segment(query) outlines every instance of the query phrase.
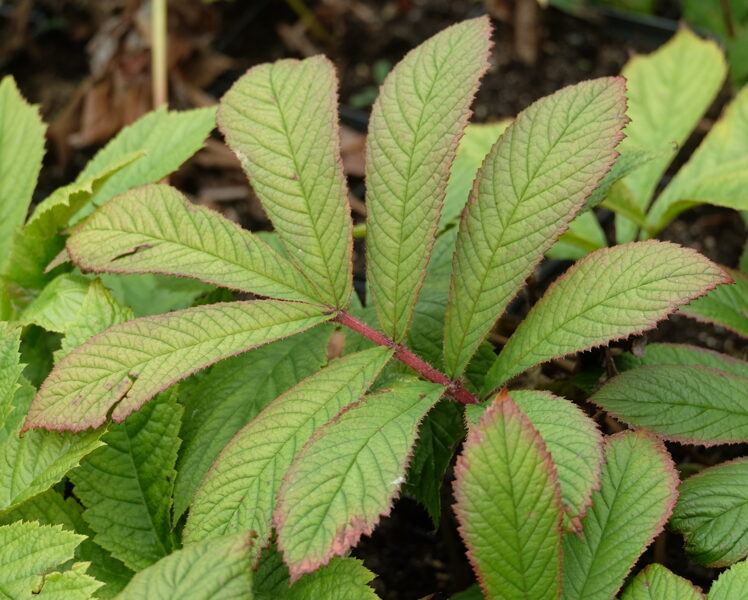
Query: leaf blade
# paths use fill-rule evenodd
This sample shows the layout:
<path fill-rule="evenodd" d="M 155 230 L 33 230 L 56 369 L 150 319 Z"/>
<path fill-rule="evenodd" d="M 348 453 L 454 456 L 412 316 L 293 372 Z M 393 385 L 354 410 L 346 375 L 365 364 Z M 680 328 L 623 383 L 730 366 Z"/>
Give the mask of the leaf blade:
<path fill-rule="evenodd" d="M 703 594 L 688 581 L 674 574 L 666 568 L 658 564 L 650 564 L 634 577 L 624 590 L 621 600 L 704 600 Z"/>

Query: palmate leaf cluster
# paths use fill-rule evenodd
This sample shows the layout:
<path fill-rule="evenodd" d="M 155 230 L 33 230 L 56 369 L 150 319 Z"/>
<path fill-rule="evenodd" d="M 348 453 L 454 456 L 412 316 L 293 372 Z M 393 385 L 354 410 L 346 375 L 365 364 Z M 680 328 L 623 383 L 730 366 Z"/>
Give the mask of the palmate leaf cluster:
<path fill-rule="evenodd" d="M 11 187 L 0 170 L 0 190 L 14 207 L 4 221 L 9 259 L 2 264 L 0 351 L 0 539 L 0 583 L 17 595 L 66 593 L 68 598 L 375 598 L 371 573 L 349 552 L 389 511 L 400 492 L 415 496 L 439 522 L 442 480 L 464 438 L 455 466 L 454 512 L 480 587 L 465 594 L 512 599 L 606 599 L 617 595 L 636 560 L 669 520 L 686 535 L 689 553 L 706 564 L 730 565 L 748 556 L 748 530 L 730 526 L 745 493 L 743 461 L 716 466 L 680 484 L 662 439 L 707 444 L 748 440 L 746 364 L 693 347 L 661 345 L 621 359 L 620 372 L 589 398 L 633 429 L 607 438 L 577 404 L 546 391 L 515 389 L 514 377 L 539 364 L 642 332 L 709 290 L 737 289 L 728 273 L 699 254 L 671 243 L 643 240 L 595 250 L 580 260 L 547 289 L 499 353 L 485 340 L 543 257 L 573 239 L 575 214 L 610 197 L 628 178 L 650 187 L 667 165 L 659 146 L 636 138 L 636 74 L 627 93 L 624 78 L 602 78 L 571 86 L 538 101 L 509 123 L 467 127 L 473 97 L 488 66 L 491 27 L 485 18 L 452 26 L 409 53 L 390 73 L 374 106 L 367 143 L 367 302 L 363 305 L 352 289 L 352 224 L 339 152 L 335 69 L 327 59 L 284 60 L 251 68 L 221 100 L 216 120 L 276 228 L 270 237 L 248 232 L 158 181 L 194 152 L 213 127 L 213 110 L 184 113 L 155 112 L 123 132 L 95 157 L 76 182 L 52 194 L 24 221 L 33 185 Z M 42 123 L 8 78 L 0 85 L 2 152 L 10 145 L 33 181 L 42 161 Z M 702 597 L 690 583 L 654 564 L 631 579 L 621 597 L 638 598 Z M 748 586 L 745 563 L 738 563 L 715 582 L 709 599 L 725 598 Z M 58 336 L 54 355 L 38 341 L 42 329 Z M 53 363 L 23 370 L 23 362 L 46 354 Z M 327 349 L 332 336 L 346 341 L 334 358 Z M 18 136 L 17 122 L 38 135 Z"/>

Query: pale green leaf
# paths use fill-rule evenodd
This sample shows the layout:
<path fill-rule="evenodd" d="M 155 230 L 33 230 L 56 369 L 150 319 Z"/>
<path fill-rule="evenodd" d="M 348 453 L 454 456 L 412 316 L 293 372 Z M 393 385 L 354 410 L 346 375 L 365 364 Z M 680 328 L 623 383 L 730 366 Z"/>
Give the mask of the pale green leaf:
<path fill-rule="evenodd" d="M 19 322 L 24 325 L 35 324 L 49 331 L 64 333 L 69 325 L 74 320 L 80 311 L 88 290 L 89 282 L 84 276 L 73 274 L 61 274 L 44 287 L 42 291 L 28 306 L 19 317 Z"/>
<path fill-rule="evenodd" d="M 149 185 L 125 193 L 110 201 L 74 230 L 66 245 L 72 260 L 86 271 L 118 273 L 155 273 L 187 276 L 220 286 L 270 297 L 314 302 L 315 292 L 311 283 L 288 261 L 251 233 L 213 211 L 193 204 L 174 188 L 164 185 Z"/>
<path fill-rule="evenodd" d="M 443 393 L 444 388 L 427 382 L 408 382 L 369 396 L 343 410 L 338 417 L 317 431 L 298 456 L 287 473 L 279 494 L 275 520 L 279 546 L 282 550 L 293 581 L 327 563 L 336 555 L 344 555 L 364 535 L 372 532 L 381 515 L 388 513 L 401 485 L 420 421 Z"/>
<path fill-rule="evenodd" d="M 125 156 L 102 171 L 94 174 L 86 180 L 59 188 L 39 204 L 23 229 L 17 232 L 14 238 L 12 252 L 6 267 L 5 277 L 15 284 L 27 289 L 40 289 L 55 275 L 44 272 L 52 261 L 65 248 L 65 240 L 61 233 L 73 215 L 79 211 L 90 199 L 93 194 L 112 176 L 136 160 L 142 157 L 142 153 L 133 153 Z"/>
<path fill-rule="evenodd" d="M 4 428 L 8 417 L 13 410 L 13 399 L 18 389 L 23 367 L 20 363 L 19 349 L 21 328 L 13 328 L 7 323 L 0 321 L 0 423 Z"/>
<path fill-rule="evenodd" d="M 23 225 L 42 164 L 45 139 L 45 126 L 42 122 L 37 107 L 28 104 L 21 95 L 12 76 L 6 76 L 0 82 L 0 272 L 9 258 L 14 232 Z"/>
<path fill-rule="evenodd" d="M 741 210 L 748 210 L 748 124 L 748 87 L 745 87 L 734 99 L 697 149 L 653 204 L 647 217 L 651 233 L 655 234 L 661 230 L 683 210 L 704 202 Z"/>
<path fill-rule="evenodd" d="M 672 527 L 682 533 L 686 540 L 686 550 L 691 558 L 697 562 L 711 566 L 727 566 L 748 556 L 748 459 L 743 458 L 706 469 L 684 481 L 680 487 L 680 493 L 671 522 Z"/>
<path fill-rule="evenodd" d="M 627 370 L 637 366 L 666 365 L 687 365 L 708 367 L 728 372 L 738 376 L 748 378 L 748 362 L 736 359 L 730 356 L 699 347 L 682 344 L 674 344 L 656 343 L 646 345 L 644 352 L 640 357 L 627 354 L 622 355 L 619 360 L 623 370 Z"/>
<path fill-rule="evenodd" d="M 52 371 L 31 405 L 25 426 L 78 431 L 101 425 L 110 413 L 115 421 L 120 422 L 155 394 L 188 375 L 221 359 L 305 330 L 331 318 L 315 306 L 271 300 L 238 302 L 203 306 L 158 316 L 142 318 L 112 327 L 72 351 Z"/>
<path fill-rule="evenodd" d="M 640 367 L 620 374 L 611 380 L 589 399 L 617 418 L 638 427 L 646 427 L 664 438 L 686 443 L 713 444 L 748 441 L 748 378 L 737 376 L 727 372 L 699 366 L 673 365 L 657 365 Z"/>
<path fill-rule="evenodd" d="M 33 598 L 33 593 L 43 589 L 44 574 L 51 569 L 73 558 L 74 550 L 85 537 L 71 532 L 63 530 L 61 526 L 47 526 L 36 523 L 17 522 L 0 527 L 0 595 L 5 599 L 11 600 Z"/>
<path fill-rule="evenodd" d="M 534 365 L 551 359 L 591 348 L 650 328 L 680 305 L 704 293 L 725 280 L 726 276 L 722 270 L 698 253 L 667 242 L 647 241 L 598 250 L 577 263 L 555 282 L 535 305 L 505 346 L 486 377 L 484 392 L 489 392 L 513 376 Z"/>
<path fill-rule="evenodd" d="M 744 561 L 733 566 L 721 574 L 714 583 L 711 588 L 708 596 L 708 600 L 735 600 L 748 597 L 748 561 Z"/>
<path fill-rule="evenodd" d="M 469 557 L 485 595 L 495 600 L 553 600 L 558 598 L 561 574 L 561 534 L 562 512 L 561 497 L 552 460 L 539 434 L 507 394 L 498 397 L 476 425 L 471 428 L 455 469 L 455 512 L 460 525 L 460 533 L 467 547 Z"/>
<path fill-rule="evenodd" d="M 462 22 L 447 28 L 410 52 L 388 75 L 372 111 L 367 139 L 367 257 L 369 290 L 384 333 L 397 341 L 403 340 L 422 285 L 439 221 L 450 168 L 461 136 L 470 114 L 469 108 L 481 77 L 488 68 L 487 56 L 490 45 L 490 25 L 487 17 Z"/>
<path fill-rule="evenodd" d="M 170 553 L 175 547 L 170 518 L 171 498 L 176 473 L 174 469 L 179 445 L 178 435 L 182 410 L 176 401 L 174 392 L 167 392 L 158 396 L 120 424 L 113 424 L 101 439 L 106 445 L 95 451 L 82 462 L 81 466 L 70 474 L 76 494 L 87 508 L 83 517 L 96 533 L 94 540 L 135 571 L 144 569 Z"/>
<path fill-rule="evenodd" d="M 582 522 L 582 534 L 567 533 L 564 538 L 563 553 L 564 559 L 562 600 L 610 600 L 621 586 L 626 575 L 640 555 L 662 529 L 670 514 L 677 495 L 678 478 L 671 459 L 663 444 L 644 432 L 625 432 L 608 438 L 599 489 L 593 495 L 591 508 Z"/>
<path fill-rule="evenodd" d="M 623 179 L 642 211 L 647 209 L 660 179 L 674 156 L 678 147 L 682 146 L 718 92 L 726 75 L 726 63 L 719 46 L 713 41 L 702 40 L 684 27 L 667 43 L 651 54 L 633 57 L 621 72 L 627 81 L 628 113 L 631 120 L 625 131 L 626 137 L 621 149 L 629 147 L 643 148 L 660 156 L 628 175 Z M 616 232 L 619 243 L 634 240 L 636 225 L 622 218 L 616 218 Z"/>
<path fill-rule="evenodd" d="M 622 144 L 623 148 L 620 148 L 620 154 L 613 164 L 611 168 L 602 179 L 598 187 L 590 194 L 585 203 L 585 210 L 595 207 L 605 200 L 614 184 L 643 165 L 658 157 L 658 155 L 645 149 L 636 147 L 630 144 Z"/>
<path fill-rule="evenodd" d="M 558 240 L 545 254 L 549 258 L 564 260 L 579 260 L 591 252 L 608 245 L 605 233 L 596 216 L 595 212 L 591 210 L 580 214 L 570 223 L 567 231 L 560 236 Z"/>
<path fill-rule="evenodd" d="M 93 533 L 85 522 L 82 515 L 83 507 L 72 497 L 65 498 L 53 488 L 30 499 L 13 509 L 0 513 L 0 525 L 5 525 L 17 521 L 35 521 L 43 525 L 62 525 L 64 529 L 87 536 L 75 550 L 75 560 L 90 563 L 88 573 L 104 585 L 97 590 L 95 596 L 99 598 L 111 598 L 124 588 L 133 574 L 124 564 L 114 558 L 92 540 Z"/>
<path fill-rule="evenodd" d="M 347 306 L 352 287 L 351 279 L 352 225 L 345 181 L 339 156 L 339 135 L 337 121 L 337 82 L 334 66 L 325 56 L 316 56 L 302 61 L 285 60 L 253 67 L 222 97 L 218 117 L 219 125 L 230 148 L 236 153 L 291 257 L 316 288 L 316 298 L 339 309 Z"/>
<path fill-rule="evenodd" d="M 120 274 L 102 273 L 99 277 L 117 300 L 123 305 L 132 309 L 136 317 L 150 316 L 187 308 L 193 305 L 197 298 L 213 290 L 214 287 L 197 280 L 181 277 L 147 273 L 141 274 Z"/>
<path fill-rule="evenodd" d="M 273 399 L 304 378 L 316 372 L 325 364 L 327 357 L 327 344 L 331 331 L 324 325 L 287 339 L 277 341 L 239 356 L 230 358 L 217 364 L 204 376 L 180 384 L 180 402 L 186 408 L 180 435 L 182 439 L 174 495 L 174 514 L 176 519 L 185 512 L 201 482 L 221 451 L 236 433 L 249 422 Z"/>
<path fill-rule="evenodd" d="M 188 545 L 136 574 L 122 593 L 117 596 L 118 600 L 252 600 L 252 574 L 253 552 L 251 535 L 244 532 Z"/>
<path fill-rule="evenodd" d="M 479 169 L 489 151 L 512 121 L 507 119 L 491 123 L 471 123 L 466 126 L 464 135 L 461 139 L 450 170 L 439 227 L 441 231 L 459 218 L 467 202 L 474 180 Z"/>
<path fill-rule="evenodd" d="M 619 215 L 624 217 L 640 228 L 647 228 L 645 211 L 638 203 L 635 197 L 625 183 L 621 182 L 613 186 L 608 195 L 602 204 L 602 207 L 612 211 Z"/>
<path fill-rule="evenodd" d="M 70 570 L 45 574 L 44 583 L 40 593 L 33 597 L 45 600 L 89 600 L 92 596 L 103 584 L 87 574 L 89 563 L 74 563 Z"/>
<path fill-rule="evenodd" d="M 340 410 L 361 398 L 391 356 L 391 351 L 379 347 L 344 357 L 299 383 L 274 400 L 237 434 L 221 453 L 198 490 L 190 511 L 184 534 L 185 541 L 195 541 L 235 531 L 254 530 L 256 544 L 262 546 L 269 540 L 271 523 L 276 500 L 284 475 L 294 459 L 315 431 L 336 416 Z"/>
<path fill-rule="evenodd" d="M 540 100 L 518 116 L 487 156 L 461 221 L 454 262 L 451 293 L 445 322 L 445 364 L 448 375 L 455 377 L 461 374 L 473 354 L 523 282 L 562 232 L 613 163 L 626 119 L 623 79 L 603 78 L 571 86 Z"/>
<path fill-rule="evenodd" d="M 637 574 L 626 587 L 620 600 L 704 600 L 704 596 L 699 589 L 695 587 L 688 581 L 676 575 L 660 564 L 650 564 Z"/>
<path fill-rule="evenodd" d="M 113 197 L 125 191 L 145 184 L 158 182 L 175 170 L 185 161 L 202 147 L 204 141 L 215 126 L 215 107 L 183 111 L 169 111 L 163 106 L 139 118 L 135 123 L 124 128 L 98 152 L 78 175 L 75 183 L 80 183 L 120 162 L 126 156 L 136 153 L 145 153 L 145 157 L 127 166 L 111 177 L 91 197 L 93 205 L 100 206 Z"/>
<path fill-rule="evenodd" d="M 722 285 L 711 291 L 705 296 L 696 300 L 681 308 L 681 312 L 698 320 L 711 323 L 725 327 L 743 337 L 748 338 L 748 275 L 731 269 L 724 269 L 733 278 L 733 285 Z"/>

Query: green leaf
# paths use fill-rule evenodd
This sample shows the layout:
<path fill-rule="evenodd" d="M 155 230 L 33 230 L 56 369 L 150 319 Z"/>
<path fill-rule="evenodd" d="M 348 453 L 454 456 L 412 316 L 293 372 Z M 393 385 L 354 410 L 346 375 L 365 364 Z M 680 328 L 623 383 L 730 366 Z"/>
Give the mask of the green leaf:
<path fill-rule="evenodd" d="M 86 574 L 89 567 L 88 563 L 77 563 L 72 565 L 71 569 L 63 572 L 56 572 L 45 574 L 44 583 L 40 593 L 33 597 L 45 600 L 89 600 L 96 591 L 102 586 L 101 582 Z"/>
<path fill-rule="evenodd" d="M 19 322 L 23 325 L 35 324 L 49 331 L 64 333 L 69 325 L 76 317 L 80 311 L 88 290 L 89 282 L 84 276 L 72 274 L 62 274 L 51 281 L 23 312 L 19 317 Z"/>
<path fill-rule="evenodd" d="M 598 249 L 607 246 L 606 235 L 599 222 L 594 211 L 590 210 L 579 214 L 569 225 L 569 229 L 561 235 L 554 245 L 546 253 L 546 257 L 563 260 L 577 260 Z"/>
<path fill-rule="evenodd" d="M 124 157 L 136 152 L 145 153 L 146 157 L 127 166 L 108 179 L 91 197 L 92 205 L 100 206 L 116 195 L 133 188 L 162 180 L 202 147 L 204 140 L 215 126 L 215 107 L 183 111 L 169 111 L 164 107 L 159 107 L 123 129 L 99 151 L 78 175 L 75 183 L 81 183 L 119 163 Z"/>
<path fill-rule="evenodd" d="M 347 307 L 351 291 L 352 224 L 347 198 L 347 190 L 339 154 L 339 135 L 337 121 L 337 82 L 334 65 L 322 55 L 301 61 L 285 60 L 253 67 L 222 97 L 218 117 L 219 125 L 230 148 L 236 153 L 291 257 L 316 288 L 316 298 L 337 308 Z"/>
<path fill-rule="evenodd" d="M 704 202 L 741 210 L 748 209 L 748 104 L 748 88 L 744 88 L 728 106 L 697 149 L 653 204 L 647 217 L 651 233 L 656 234 L 684 210 Z"/>
<path fill-rule="evenodd" d="M 705 296 L 696 300 L 681 308 L 681 312 L 700 321 L 712 323 L 725 327 L 743 337 L 748 338 L 748 275 L 731 269 L 724 269 L 733 279 L 733 285 L 722 285 L 711 291 Z"/>
<path fill-rule="evenodd" d="M 465 21 L 447 28 L 410 52 L 388 75 L 372 110 L 367 141 L 367 257 L 369 289 L 384 333 L 399 342 L 404 337 L 424 279 L 438 224 L 450 169 L 461 136 L 470 114 L 469 108 L 481 77 L 487 69 L 490 44 L 490 25 L 487 17 Z"/>
<path fill-rule="evenodd" d="M 555 282 L 535 305 L 505 346 L 487 375 L 483 390 L 487 393 L 525 369 L 553 358 L 588 349 L 651 328 L 679 305 L 683 304 L 725 281 L 726 275 L 718 267 L 696 252 L 667 242 L 647 241 L 598 250 L 577 263 Z"/>
<path fill-rule="evenodd" d="M 239 530 L 251 530 L 255 532 L 255 544 L 264 546 L 270 535 L 270 528 L 278 491 L 288 468 L 314 432 L 338 414 L 340 410 L 361 398 L 392 355 L 391 351 L 378 347 L 347 356 L 302 381 L 278 397 L 234 437 L 221 453 L 198 490 L 190 511 L 184 533 L 184 540 L 195 541 Z M 307 500 L 317 496 L 313 493 Z"/>
<path fill-rule="evenodd" d="M 452 288 L 445 323 L 445 367 L 451 377 L 460 376 L 473 354 L 523 282 L 562 232 L 613 163 L 625 118 L 624 80 L 617 78 L 603 78 L 571 86 L 540 100 L 518 116 L 486 158 L 461 221 L 454 261 Z"/>
<path fill-rule="evenodd" d="M 30 408 L 25 427 L 79 431 L 103 424 L 110 413 L 115 422 L 120 422 L 154 395 L 189 374 L 227 357 L 302 331 L 330 319 L 330 315 L 324 315 L 319 307 L 273 300 L 239 302 L 202 306 L 159 316 L 142 318 L 112 327 L 75 349 L 56 366 L 43 385 Z"/>
<path fill-rule="evenodd" d="M 244 532 L 188 545 L 174 552 L 153 565 L 136 574 L 123 592 L 117 596 L 117 600 L 214 600 L 251 600 L 253 550 L 251 536 Z"/>
<path fill-rule="evenodd" d="M 475 584 L 469 588 L 455 595 L 451 596 L 450 600 L 485 600 L 485 596 L 483 594 L 479 585 Z"/>
<path fill-rule="evenodd" d="M 62 525 L 63 529 L 87 536 L 75 550 L 75 560 L 90 563 L 88 573 L 104 585 L 97 590 L 95 596 L 99 598 L 111 598 L 124 588 L 134 573 L 91 540 L 93 533 L 85 522 L 82 515 L 83 507 L 72 497 L 65 498 L 53 488 L 30 499 L 13 509 L 0 513 L 0 525 L 6 525 L 18 521 L 35 521 L 43 525 Z"/>
<path fill-rule="evenodd" d="M 23 225 L 42 164 L 45 139 L 45 126 L 41 120 L 38 108 L 27 103 L 21 95 L 12 76 L 5 76 L 0 83 L 0 272 L 9 259 L 12 246 L 13 234 Z"/>
<path fill-rule="evenodd" d="M 68 240 L 67 247 L 73 261 L 86 271 L 120 273 L 156 273 L 192 277 L 211 284 L 270 297 L 314 302 L 315 292 L 311 283 L 288 261 L 251 233 L 213 211 L 193 204 L 174 188 L 164 185 L 150 185 L 126 192 L 106 204 L 76 229 Z"/>
<path fill-rule="evenodd" d="M 597 206 L 606 199 L 614 184 L 643 165 L 658 157 L 658 155 L 642 148 L 638 148 L 629 144 L 622 144 L 624 147 L 610 169 L 601 180 L 599 186 L 588 196 L 584 209 L 586 210 Z"/>
<path fill-rule="evenodd" d="M 679 497 L 671 521 L 672 527 L 683 533 L 686 540 L 686 549 L 690 557 L 697 562 L 710 566 L 728 566 L 748 556 L 748 459 L 743 458 L 708 468 L 689 478 L 681 484 Z"/>
<path fill-rule="evenodd" d="M 466 204 L 477 173 L 487 154 L 498 139 L 510 124 L 511 120 L 507 119 L 491 123 L 471 123 L 466 126 L 464 134 L 459 144 L 450 170 L 439 227 L 439 230 L 443 230 L 452 223 L 458 220 Z"/>
<path fill-rule="evenodd" d="M 51 569 L 73 558 L 74 550 L 85 537 L 71 532 L 63 530 L 61 526 L 45 526 L 34 523 L 17 522 L 0 527 L 0 593 L 6 598 L 13 600 L 17 598 L 32 598 L 41 588 L 43 591 L 44 574 Z"/>
<path fill-rule="evenodd" d="M 594 492 L 590 511 L 582 521 L 583 529 L 581 536 L 571 533 L 565 534 L 563 552 L 564 560 L 562 600 L 610 600 L 621 586 L 626 575 L 640 555 L 662 529 L 672 510 L 677 494 L 678 478 L 671 459 L 662 443 L 642 431 L 621 433 L 608 438 L 605 451 L 605 461 L 601 476 L 600 489 Z"/>
<path fill-rule="evenodd" d="M 625 131 L 626 137 L 621 150 L 630 147 L 643 148 L 660 156 L 625 177 L 623 181 L 642 210 L 647 210 L 658 183 L 674 156 L 678 147 L 682 146 L 718 92 L 726 75 L 726 64 L 721 50 L 715 42 L 701 39 L 684 27 L 667 43 L 651 54 L 635 57 L 628 62 L 621 73 L 627 79 L 628 114 L 631 120 Z M 616 218 L 616 230 L 618 243 L 634 240 L 636 229 L 634 224 L 621 218 Z"/>
<path fill-rule="evenodd" d="M 562 515 L 561 496 L 553 463 L 539 434 L 507 394 L 499 395 L 476 426 L 471 428 L 455 469 L 455 512 L 460 525 L 460 533 L 468 549 L 468 555 L 487 598 L 549 600 L 558 598 L 561 574 L 561 527 Z"/>
<path fill-rule="evenodd" d="M 19 349 L 21 329 L 12 327 L 7 323 L 0 321 L 0 425 L 6 426 L 8 416 L 13 410 L 13 399 L 20 386 L 19 382 L 24 367 L 20 363 Z"/>
<path fill-rule="evenodd" d="M 708 596 L 708 600 L 734 600 L 748 596 L 748 561 L 744 561 L 733 566 L 721 574 L 714 583 L 711 588 Z"/>
<path fill-rule="evenodd" d="M 642 356 L 636 357 L 628 353 L 621 356 L 621 365 L 624 371 L 639 366 L 664 365 L 682 365 L 701 366 L 726 371 L 735 375 L 748 378 L 748 362 L 736 359 L 730 356 L 699 347 L 682 344 L 674 344 L 656 343 L 647 345 Z"/>
<path fill-rule="evenodd" d="M 179 440 L 178 435 L 182 411 L 176 400 L 175 392 L 166 392 L 147 404 L 120 424 L 114 424 L 102 438 L 106 445 L 93 453 L 70 475 L 76 494 L 87 508 L 83 516 L 96 533 L 94 540 L 133 570 L 138 571 L 147 567 L 170 553 L 176 545 L 171 532 L 170 510 Z"/>
<path fill-rule="evenodd" d="M 186 408 L 180 436 L 182 440 L 174 496 L 174 514 L 176 519 L 185 512 L 201 482 L 221 451 L 238 431 L 253 419 L 269 402 L 304 378 L 318 371 L 326 362 L 330 331 L 327 326 L 322 326 L 284 340 L 280 340 L 217 364 L 203 377 L 180 384 L 180 403 Z"/>
<path fill-rule="evenodd" d="M 687 443 L 712 444 L 748 441 L 748 378 L 737 376 L 727 372 L 699 366 L 671 365 L 657 365 L 640 367 L 620 374 L 611 380 L 591 397 L 590 401 L 600 406 L 617 418 L 638 427 L 645 427 L 667 439 Z"/>
<path fill-rule="evenodd" d="M 293 581 L 327 563 L 336 555 L 344 555 L 364 534 L 369 535 L 382 515 L 388 513 L 401 485 L 420 421 L 443 393 L 444 388 L 427 382 L 408 382 L 367 397 L 344 410 L 331 422 L 317 431 L 298 456 L 287 473 L 279 493 L 275 521 L 279 544 Z"/>
<path fill-rule="evenodd" d="M 656 564 L 650 564 L 637 574 L 626 587 L 620 600 L 704 600 L 703 594 L 688 581 L 674 574 L 662 565 Z"/>

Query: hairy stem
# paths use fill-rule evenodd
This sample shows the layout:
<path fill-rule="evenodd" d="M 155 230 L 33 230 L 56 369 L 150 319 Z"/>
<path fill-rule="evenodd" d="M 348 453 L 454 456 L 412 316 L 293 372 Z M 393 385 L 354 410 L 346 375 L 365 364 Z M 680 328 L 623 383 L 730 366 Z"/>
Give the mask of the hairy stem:
<path fill-rule="evenodd" d="M 447 387 L 447 394 L 463 404 L 479 404 L 479 398 L 473 394 L 459 381 L 451 379 L 406 348 L 403 344 L 398 343 L 360 321 L 348 313 L 340 310 L 334 320 L 366 337 L 377 344 L 395 350 L 394 357 L 413 369 L 426 379 L 430 381 Z"/>

